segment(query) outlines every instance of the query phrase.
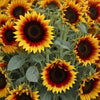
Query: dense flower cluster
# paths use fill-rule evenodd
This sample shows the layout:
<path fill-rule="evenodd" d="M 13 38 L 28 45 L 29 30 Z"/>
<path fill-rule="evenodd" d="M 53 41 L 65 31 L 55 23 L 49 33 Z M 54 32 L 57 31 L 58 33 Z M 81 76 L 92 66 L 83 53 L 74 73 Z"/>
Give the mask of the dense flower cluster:
<path fill-rule="evenodd" d="M 100 1 L 98 0 L 4 0 L 0 0 L 0 100 L 59 100 L 99 100 L 100 98 Z"/>

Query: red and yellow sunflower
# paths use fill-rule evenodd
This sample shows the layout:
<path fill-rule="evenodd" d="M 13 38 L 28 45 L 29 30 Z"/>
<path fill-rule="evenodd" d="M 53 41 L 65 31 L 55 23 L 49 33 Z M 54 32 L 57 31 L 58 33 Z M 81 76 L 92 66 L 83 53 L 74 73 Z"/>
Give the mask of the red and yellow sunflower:
<path fill-rule="evenodd" d="M 37 3 L 40 5 L 40 8 L 44 8 L 49 5 L 53 5 L 59 8 L 60 8 L 61 4 L 60 0 L 42 0 Z"/>
<path fill-rule="evenodd" d="M 8 8 L 7 6 L 7 11 L 8 15 L 12 18 L 18 19 L 20 15 L 23 15 L 24 16 L 27 11 L 31 9 L 31 3 L 29 3 L 25 0 L 14 0 L 10 3 L 12 4 L 9 4 Z"/>
<path fill-rule="evenodd" d="M 94 22 L 98 22 L 96 23 L 100 24 L 100 1 L 98 0 L 88 0 L 88 5 L 86 9 L 86 16 L 91 23 L 91 21 Z"/>
<path fill-rule="evenodd" d="M 12 26 L 14 26 L 14 22 L 13 22 L 9 20 L 10 21 L 7 21 L 5 25 L 2 27 L 1 26 L 0 35 L 0 40 L 2 45 L 1 48 L 5 53 L 14 53 L 16 50 L 18 46 L 17 47 L 17 42 L 15 40 L 14 35 L 15 37 L 14 31 L 15 33 L 15 28 Z"/>
<path fill-rule="evenodd" d="M 97 96 L 98 98 L 100 91 L 100 72 L 98 72 L 93 75 L 89 76 L 85 79 L 83 79 L 79 89 L 79 95 L 81 100 L 92 100 L 96 99 Z"/>
<path fill-rule="evenodd" d="M 93 36 L 91 35 L 86 35 L 86 36 L 79 38 L 78 43 L 77 41 L 75 49 L 76 57 L 78 59 L 79 63 L 83 63 L 83 65 L 87 65 L 87 63 L 92 64 L 93 62 L 94 64 L 96 60 L 99 60 L 99 56 L 100 56 L 99 52 L 100 52 L 99 40 Z"/>
<path fill-rule="evenodd" d="M 40 13 L 38 13 L 34 11 L 34 12 L 29 13 L 29 12 L 24 15 L 26 16 L 20 16 L 20 18 L 16 24 L 15 28 L 17 31 L 15 33 L 16 41 L 20 42 L 19 43 L 19 46 L 22 46 L 24 50 L 25 49 L 27 52 L 28 50 L 28 53 L 32 52 L 36 53 L 37 51 L 41 52 L 41 50 L 44 50 L 44 47 L 50 47 L 50 43 L 51 45 L 52 43 L 51 39 L 52 40 L 54 36 L 53 35 L 53 31 L 52 33 L 53 28 L 54 27 L 50 26 L 49 25 L 50 20 L 46 20 L 44 19 L 45 17 L 44 15 L 40 15 Z"/>
<path fill-rule="evenodd" d="M 65 23 L 71 26 L 71 27 L 74 31 L 78 31 L 79 30 L 75 27 L 79 24 L 81 23 L 79 22 L 85 22 L 85 18 L 84 20 L 83 16 L 85 8 L 86 7 L 82 7 L 79 3 L 74 2 L 76 1 L 72 1 L 68 2 L 70 1 L 65 1 L 61 8 L 62 13 L 62 17 L 64 18 L 62 18 Z"/>
<path fill-rule="evenodd" d="M 0 26 L 1 28 L 4 24 L 5 26 L 6 21 L 7 22 L 9 18 L 6 14 L 0 14 Z"/>
<path fill-rule="evenodd" d="M 59 59 L 54 60 L 56 61 L 51 62 L 51 64 L 46 64 L 48 65 L 44 68 L 42 73 L 41 74 L 42 76 L 41 77 L 43 80 L 43 85 L 47 87 L 47 91 L 51 91 L 52 89 L 53 94 L 55 91 L 58 95 L 59 91 L 61 93 L 63 91 L 65 92 L 67 88 L 69 90 L 73 85 L 74 83 L 75 85 L 76 77 L 77 72 L 75 72 L 75 69 L 73 65 L 70 65 L 70 62 L 64 62 L 66 61 Z"/>
<path fill-rule="evenodd" d="M 28 87 L 24 85 L 26 84 L 21 84 L 23 85 L 19 85 L 19 87 L 16 87 L 18 88 L 11 90 L 13 91 L 8 91 L 10 92 L 10 96 L 9 94 L 5 99 L 6 100 L 39 100 L 39 98 L 38 91 L 36 91 L 32 92 L 31 89 L 27 88 Z"/>
<path fill-rule="evenodd" d="M 8 65 L 4 62 L 1 62 L 0 60 L 0 68 L 4 68 L 4 66 Z"/>
<path fill-rule="evenodd" d="M 6 97 L 8 93 L 8 88 L 9 90 L 8 86 L 7 81 L 7 73 L 6 75 L 5 71 L 3 71 L 0 67 L 0 99 L 2 97 Z"/>
<path fill-rule="evenodd" d="M 5 8 L 7 7 L 10 0 L 2 0 L 4 1 L 0 0 L 0 9 Z"/>

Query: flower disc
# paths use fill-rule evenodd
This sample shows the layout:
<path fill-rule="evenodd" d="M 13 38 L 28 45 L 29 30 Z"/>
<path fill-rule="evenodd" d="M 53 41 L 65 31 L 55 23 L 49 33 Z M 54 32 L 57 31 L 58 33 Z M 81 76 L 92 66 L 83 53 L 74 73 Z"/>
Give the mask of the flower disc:
<path fill-rule="evenodd" d="M 87 35 L 89 36 L 81 37 L 77 43 L 76 42 L 75 53 L 76 53 L 76 57 L 79 61 L 79 63 L 84 63 L 82 64 L 87 65 L 87 63 L 92 64 L 90 63 L 95 63 L 95 61 L 99 59 L 100 53 L 99 55 L 100 49 L 99 50 L 100 46 L 99 48 L 99 42 L 97 38 L 96 38 L 91 35 Z"/>
<path fill-rule="evenodd" d="M 51 45 L 52 43 L 51 39 L 52 40 L 54 36 L 51 35 L 54 33 L 50 32 L 54 29 L 53 28 L 52 26 L 49 26 L 49 21 L 51 20 L 44 20 L 45 16 L 43 15 L 38 14 L 35 12 L 31 12 L 33 13 L 29 13 L 25 14 L 24 18 L 23 16 L 20 17 L 20 21 L 19 19 L 17 23 L 16 21 L 16 25 L 15 28 L 17 31 L 15 32 L 16 36 L 14 37 L 18 38 L 15 40 L 19 42 L 19 46 L 22 46 L 24 50 L 25 49 L 27 52 L 28 50 L 28 53 L 32 52 L 36 53 L 37 51 L 41 52 L 41 50 L 44 50 L 44 47 L 50 47 L 50 43 Z"/>
<path fill-rule="evenodd" d="M 62 12 L 63 21 L 67 23 L 66 24 L 70 25 L 73 30 L 77 31 L 79 30 L 75 28 L 75 25 L 77 25 L 81 22 L 79 21 L 84 22 L 85 22 L 84 18 L 82 17 L 83 15 L 83 13 L 85 9 L 83 6 L 82 8 L 80 4 L 75 2 L 76 1 L 65 1 L 61 8 Z"/>
<path fill-rule="evenodd" d="M 88 0 L 88 5 L 86 9 L 87 9 L 86 12 L 86 16 L 90 22 L 93 21 L 93 22 L 97 21 L 95 22 L 100 23 L 100 1 L 96 0 Z"/>
<path fill-rule="evenodd" d="M 0 32 L 1 38 L 1 42 L 3 46 L 1 47 L 4 52 L 7 53 L 14 53 L 17 48 L 17 44 L 14 37 L 16 35 L 14 34 L 15 28 L 13 27 L 14 23 L 10 21 L 9 21 L 6 23 L 7 24 L 2 27 L 1 28 Z"/>
<path fill-rule="evenodd" d="M 11 3 L 11 5 L 10 3 L 7 9 L 9 10 L 7 12 L 9 16 L 13 18 L 18 19 L 20 15 L 23 15 L 24 16 L 27 11 L 31 9 L 30 8 L 31 4 L 29 2 L 28 4 L 26 0 L 13 0 Z"/>
<path fill-rule="evenodd" d="M 26 88 L 25 84 L 21 84 L 23 85 L 19 85 L 19 87 L 17 87 L 17 88 L 12 90 L 11 92 L 10 90 L 10 95 L 4 99 L 7 100 L 39 100 L 39 98 L 38 91 L 32 92 L 31 89 Z"/>
<path fill-rule="evenodd" d="M 60 94 L 63 90 L 65 93 L 65 90 L 70 88 L 75 83 L 76 77 L 77 72 L 74 72 L 73 69 L 75 69 L 74 66 L 70 65 L 70 63 L 68 62 L 62 61 L 64 60 L 56 59 L 55 61 L 50 64 L 46 64 L 48 65 L 44 68 L 42 74 L 41 72 L 42 77 L 41 77 L 43 80 L 43 85 L 46 86 L 48 91 L 52 90 L 53 94 L 55 91 L 56 93 L 60 92 Z"/>
<path fill-rule="evenodd" d="M 100 95 L 98 95 L 100 92 L 100 81 L 99 76 L 100 78 L 100 72 L 99 72 L 97 73 L 96 73 L 93 75 L 89 77 L 88 77 L 82 81 L 82 83 L 80 87 L 79 92 L 80 92 L 79 95 L 81 99 L 82 100 L 90 100 L 94 99 L 92 100 L 96 99 L 96 97 Z"/>

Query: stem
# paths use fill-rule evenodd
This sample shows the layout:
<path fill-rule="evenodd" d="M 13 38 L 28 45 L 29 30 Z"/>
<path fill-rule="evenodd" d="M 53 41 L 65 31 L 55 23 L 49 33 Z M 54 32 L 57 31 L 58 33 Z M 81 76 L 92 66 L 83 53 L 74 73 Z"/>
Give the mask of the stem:
<path fill-rule="evenodd" d="M 54 94 L 53 96 L 53 100 L 58 100 L 58 98 L 57 94 Z"/>
<path fill-rule="evenodd" d="M 49 51 L 50 50 L 46 49 L 46 62 L 49 63 Z"/>

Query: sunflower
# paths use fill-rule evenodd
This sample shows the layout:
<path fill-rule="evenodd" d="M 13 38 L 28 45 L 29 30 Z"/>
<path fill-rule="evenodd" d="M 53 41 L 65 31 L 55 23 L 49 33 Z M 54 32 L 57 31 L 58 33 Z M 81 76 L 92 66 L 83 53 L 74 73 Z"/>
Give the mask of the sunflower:
<path fill-rule="evenodd" d="M 99 31 L 99 27 L 92 22 L 88 22 L 87 25 L 88 23 L 88 33 L 92 34 L 93 36 L 95 34 L 98 29 Z"/>
<path fill-rule="evenodd" d="M 100 33 L 99 31 L 96 35 L 96 36 L 98 39 L 99 41 L 100 39 Z"/>
<path fill-rule="evenodd" d="M 62 11 L 62 17 L 64 18 L 62 18 L 65 23 L 69 25 L 70 25 L 73 30 L 77 31 L 79 30 L 75 27 L 79 24 L 81 23 L 79 22 L 85 22 L 85 19 L 82 17 L 84 13 L 85 7 L 81 7 L 81 5 L 80 4 L 75 2 L 76 1 L 69 1 L 71 2 L 68 1 L 64 2 L 64 3 L 61 8 L 60 10 Z"/>
<path fill-rule="evenodd" d="M 85 79 L 83 79 L 79 89 L 79 95 L 81 99 L 82 100 L 89 100 L 94 99 L 92 100 L 96 99 L 96 97 L 100 95 L 98 95 L 100 92 L 100 72 L 98 72 L 93 75 L 89 76 Z"/>
<path fill-rule="evenodd" d="M 7 65 L 5 62 L 1 62 L 0 60 L 0 67 L 2 68 Z"/>
<path fill-rule="evenodd" d="M 6 8 L 7 7 L 10 0 L 2 0 L 4 1 L 0 0 L 0 8 Z"/>
<path fill-rule="evenodd" d="M 12 90 L 11 92 L 10 90 L 10 95 L 9 96 L 4 99 L 6 100 L 39 100 L 39 98 L 38 91 L 32 92 L 31 89 L 30 89 L 26 86 L 24 85 L 26 84 L 22 84 L 21 86 L 20 84 L 18 88 L 17 86 L 17 88 Z"/>
<path fill-rule="evenodd" d="M 5 71 L 3 71 L 0 67 L 0 97 L 4 97 L 8 94 L 8 90 L 7 77 L 7 73 L 6 75 Z"/>
<path fill-rule="evenodd" d="M 0 14 L 0 26 L 1 28 L 4 24 L 5 26 L 6 21 L 7 22 L 9 18 L 6 14 Z"/>
<path fill-rule="evenodd" d="M 87 63 L 92 64 L 90 63 L 95 63 L 95 61 L 99 59 L 100 53 L 99 55 L 100 50 L 99 41 L 98 39 L 91 35 L 86 35 L 86 36 L 79 38 L 78 43 L 77 41 L 75 49 L 76 57 L 79 61 L 79 63 L 83 63 L 83 65 L 87 65 Z"/>
<path fill-rule="evenodd" d="M 98 0 L 88 0 L 88 5 L 86 9 L 87 9 L 85 15 L 86 13 L 86 16 L 90 22 L 92 22 L 90 21 L 96 22 L 100 24 L 100 1 Z"/>
<path fill-rule="evenodd" d="M 44 8 L 49 5 L 53 5 L 59 8 L 60 8 L 61 4 L 62 3 L 58 0 L 42 0 L 39 2 L 38 3 L 40 6 L 40 8 Z"/>
<path fill-rule="evenodd" d="M 27 0 L 28 3 L 32 3 L 33 4 L 37 2 L 39 0 Z"/>
<path fill-rule="evenodd" d="M 23 15 L 24 16 L 27 11 L 31 9 L 30 5 L 31 7 L 31 3 L 27 3 L 27 1 L 25 0 L 13 0 L 11 3 L 11 5 L 10 3 L 7 9 L 7 12 L 9 16 L 13 18 L 18 19 L 20 15 Z"/>
<path fill-rule="evenodd" d="M 1 28 L 0 32 L 1 38 L 1 42 L 2 44 L 1 49 L 6 53 L 14 53 L 17 48 L 17 42 L 15 40 L 14 36 L 15 36 L 13 32 L 15 31 L 15 30 L 14 26 L 13 28 L 14 22 L 11 22 L 10 20 L 8 21 L 7 21 L 5 25 L 2 27 Z"/>
<path fill-rule="evenodd" d="M 69 64 L 71 63 L 69 62 L 65 62 L 65 61 L 60 59 L 56 59 L 53 63 L 52 61 L 51 64 L 47 64 L 47 66 L 42 70 L 44 71 L 40 74 L 42 75 L 41 77 L 43 80 L 43 85 L 46 86 L 48 91 L 51 91 L 52 89 L 53 94 L 55 91 L 58 95 L 58 92 L 62 93 L 60 92 L 64 91 L 64 93 L 67 88 L 69 90 L 72 85 L 75 84 L 76 78 L 76 74 L 78 73 L 72 70 L 75 70 L 74 66 Z"/>
<path fill-rule="evenodd" d="M 36 53 L 37 51 L 41 52 L 41 50 L 44 50 L 44 47 L 50 47 L 50 43 L 51 45 L 52 43 L 51 39 L 52 40 L 54 36 L 52 36 L 53 32 L 50 32 L 54 29 L 52 28 L 54 27 L 50 26 L 49 25 L 50 20 L 44 20 L 45 16 L 44 15 L 40 15 L 40 13 L 37 14 L 35 11 L 30 13 L 28 11 L 27 15 L 26 13 L 24 17 L 22 16 L 20 16 L 20 21 L 19 19 L 17 23 L 16 21 L 16 25 L 15 28 L 17 31 L 15 32 L 16 36 L 14 37 L 16 37 L 16 41 L 20 42 L 19 43 L 19 46 L 23 46 L 23 50 L 24 48 L 27 52 L 28 50 L 28 53 L 32 52 Z"/>
<path fill-rule="evenodd" d="M 68 1 L 72 1 L 76 3 L 77 4 L 78 3 L 83 6 L 85 6 L 83 5 L 88 3 L 88 0 L 70 0 Z M 63 4 L 64 3 L 69 0 L 63 0 Z"/>

